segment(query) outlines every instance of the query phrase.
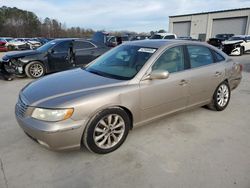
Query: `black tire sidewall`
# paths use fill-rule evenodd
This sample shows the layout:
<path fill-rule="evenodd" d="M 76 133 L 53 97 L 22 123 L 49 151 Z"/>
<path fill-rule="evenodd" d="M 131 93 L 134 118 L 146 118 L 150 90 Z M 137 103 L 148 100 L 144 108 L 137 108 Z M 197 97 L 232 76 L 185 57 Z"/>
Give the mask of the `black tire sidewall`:
<path fill-rule="evenodd" d="M 44 67 L 43 63 L 36 61 L 35 61 L 28 63 L 25 67 L 25 74 L 30 78 L 36 79 L 41 77 L 45 75 L 45 65 Z M 42 75 L 38 77 L 34 77 L 30 72 L 30 67 L 35 64 L 38 64 L 42 66 L 43 68 L 43 74 Z"/>
<path fill-rule="evenodd" d="M 123 109 L 119 108 L 108 108 L 110 109 L 106 109 L 98 113 L 92 118 L 88 124 L 85 129 L 84 134 L 82 141 L 84 142 L 83 144 L 91 151 L 95 153 L 102 154 L 110 153 L 111 152 L 119 148 L 123 143 L 126 139 L 127 136 L 129 132 L 131 122 L 127 114 Z M 100 148 L 95 144 L 93 136 L 94 130 L 96 126 L 96 125 L 100 120 L 102 120 L 100 119 L 110 114 L 116 114 L 122 117 L 125 123 L 125 131 L 123 136 L 119 142 L 113 147 L 108 149 L 104 149 Z"/>
<path fill-rule="evenodd" d="M 231 92 L 229 84 L 225 81 L 226 82 L 222 82 L 216 89 L 213 97 L 214 105 L 214 106 L 217 111 L 221 111 L 225 109 L 228 105 L 231 97 Z M 228 89 L 229 93 L 228 101 L 227 101 L 226 105 L 225 105 L 222 107 L 218 104 L 217 99 L 217 94 L 218 90 L 221 85 L 226 85 Z"/>

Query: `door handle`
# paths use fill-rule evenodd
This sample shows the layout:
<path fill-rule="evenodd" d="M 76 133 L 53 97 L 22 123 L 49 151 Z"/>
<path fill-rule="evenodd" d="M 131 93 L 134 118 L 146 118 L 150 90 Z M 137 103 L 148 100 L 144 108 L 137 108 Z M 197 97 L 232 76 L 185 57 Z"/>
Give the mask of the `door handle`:
<path fill-rule="evenodd" d="M 189 83 L 187 82 L 189 81 L 187 81 L 183 79 L 183 80 L 180 81 L 179 85 L 183 86 Z"/>
<path fill-rule="evenodd" d="M 215 76 L 216 77 L 218 77 L 222 75 L 222 72 L 216 71 Z"/>

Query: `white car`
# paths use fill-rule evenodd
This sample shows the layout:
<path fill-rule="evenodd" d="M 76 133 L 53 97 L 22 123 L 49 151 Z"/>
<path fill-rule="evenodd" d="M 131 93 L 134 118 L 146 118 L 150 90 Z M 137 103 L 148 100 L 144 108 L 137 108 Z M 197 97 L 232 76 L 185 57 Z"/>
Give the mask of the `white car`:
<path fill-rule="evenodd" d="M 243 54 L 248 51 L 250 51 L 250 35 L 236 35 L 223 42 L 222 43 L 223 47 L 223 51 L 229 55 L 239 55 L 239 56 Z"/>
<path fill-rule="evenodd" d="M 177 35 L 172 33 L 157 33 L 153 35 L 149 38 L 152 39 L 177 39 Z"/>
<path fill-rule="evenodd" d="M 30 49 L 30 46 L 25 42 L 15 39 L 14 39 L 10 41 L 5 44 L 6 47 L 10 50 L 23 50 Z"/>

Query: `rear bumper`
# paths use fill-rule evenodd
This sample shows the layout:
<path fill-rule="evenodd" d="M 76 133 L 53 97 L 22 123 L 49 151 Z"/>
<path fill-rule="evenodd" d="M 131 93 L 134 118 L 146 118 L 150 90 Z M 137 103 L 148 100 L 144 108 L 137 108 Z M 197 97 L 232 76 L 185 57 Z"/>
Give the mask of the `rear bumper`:
<path fill-rule="evenodd" d="M 80 121 L 66 120 L 66 121 L 50 123 L 52 122 L 45 122 L 34 119 L 30 117 L 26 117 L 22 118 L 17 115 L 17 113 L 16 112 L 16 117 L 17 121 L 20 126 L 29 137 L 30 137 L 38 143 L 44 146 L 49 149 L 54 150 L 60 151 L 61 150 L 67 150 L 76 149 L 81 147 L 81 142 L 82 136 L 85 126 L 85 122 L 84 120 Z"/>

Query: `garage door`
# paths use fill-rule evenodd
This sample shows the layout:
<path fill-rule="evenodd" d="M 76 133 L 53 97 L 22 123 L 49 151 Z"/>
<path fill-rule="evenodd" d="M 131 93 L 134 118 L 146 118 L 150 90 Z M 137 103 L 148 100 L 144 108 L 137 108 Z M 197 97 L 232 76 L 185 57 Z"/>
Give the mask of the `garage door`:
<path fill-rule="evenodd" d="M 218 19 L 214 19 L 213 21 L 212 32 L 212 37 L 213 37 L 217 34 L 222 34 L 226 33 L 231 34 L 231 33 L 237 35 L 244 35 L 246 30 L 247 18 L 248 17 L 239 17 L 237 18 Z"/>
<path fill-rule="evenodd" d="M 174 22 L 173 25 L 173 33 L 177 35 L 179 37 L 183 37 L 190 36 L 190 34 L 191 22 Z"/>

